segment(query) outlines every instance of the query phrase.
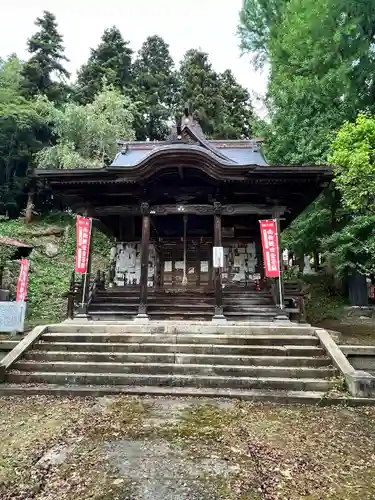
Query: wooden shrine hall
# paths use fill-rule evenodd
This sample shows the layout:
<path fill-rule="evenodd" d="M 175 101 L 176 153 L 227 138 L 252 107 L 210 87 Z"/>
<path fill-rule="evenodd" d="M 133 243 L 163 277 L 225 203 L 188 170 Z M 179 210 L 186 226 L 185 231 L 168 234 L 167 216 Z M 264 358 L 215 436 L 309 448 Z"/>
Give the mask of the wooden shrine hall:
<path fill-rule="evenodd" d="M 115 238 L 116 243 L 111 252 L 111 274 L 99 288 L 92 279 L 87 300 L 87 312 L 92 319 L 152 319 L 247 320 L 272 319 L 278 312 L 268 286 L 254 288 L 263 275 L 259 219 L 277 218 L 281 231 L 315 199 L 330 182 L 333 172 L 326 166 L 267 165 L 258 140 L 207 140 L 200 126 L 186 111 L 180 123 L 171 132 L 169 139 L 163 142 L 136 142 L 120 143 L 121 149 L 111 164 L 101 169 L 37 170 L 35 176 L 46 183 L 65 208 L 69 207 L 73 212 L 91 217 Z M 223 247 L 221 267 L 214 267 L 213 247 Z M 91 254 L 96 252 L 94 237 Z"/>

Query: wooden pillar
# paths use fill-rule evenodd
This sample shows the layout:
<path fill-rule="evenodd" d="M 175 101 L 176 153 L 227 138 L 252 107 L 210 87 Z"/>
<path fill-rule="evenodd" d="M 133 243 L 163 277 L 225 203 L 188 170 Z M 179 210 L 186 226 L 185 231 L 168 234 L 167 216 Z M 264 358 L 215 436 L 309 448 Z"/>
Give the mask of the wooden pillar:
<path fill-rule="evenodd" d="M 214 267 L 215 289 L 215 309 L 214 320 L 225 320 L 223 309 L 223 300 L 222 277 L 222 269 Z M 222 247 L 222 207 L 220 203 L 214 203 L 214 247 Z"/>
<path fill-rule="evenodd" d="M 140 285 L 140 298 L 137 318 L 141 318 L 148 319 L 147 312 L 148 279 L 148 270 L 149 252 L 150 230 L 150 211 L 148 203 L 141 203 L 142 223 L 142 230 L 141 253 L 141 262 Z"/>

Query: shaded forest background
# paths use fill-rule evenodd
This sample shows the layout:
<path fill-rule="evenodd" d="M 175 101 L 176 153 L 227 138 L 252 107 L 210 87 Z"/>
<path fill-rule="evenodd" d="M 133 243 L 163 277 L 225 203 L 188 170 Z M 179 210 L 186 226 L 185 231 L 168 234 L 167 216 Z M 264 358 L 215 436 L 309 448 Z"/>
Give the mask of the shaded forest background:
<path fill-rule="evenodd" d="M 353 272 L 373 277 L 375 267 L 375 3 L 367 0 L 244 0 L 238 23 L 239 44 L 243 51 L 252 55 L 254 66 L 267 68 L 269 75 L 266 103 L 268 115 L 263 121 L 254 114 L 249 92 L 238 83 L 230 70 L 219 73 L 212 67 L 208 54 L 196 49 L 188 50 L 177 66 L 170 54 L 168 44 L 158 36 L 149 36 L 136 54 L 116 26 L 108 28 L 73 81 L 65 67 L 64 42 L 54 15 L 47 11 L 36 19 L 35 32 L 28 41 L 29 58 L 23 62 L 14 53 L 0 60 L 0 221 L 10 221 L 24 215 L 30 190 L 36 190 L 35 205 L 27 210 L 48 215 L 54 208 L 54 201 L 45 186 L 30 186 L 30 174 L 36 166 L 50 168 L 101 167 L 112 159 L 117 149 L 116 140 L 162 140 L 167 138 L 169 128 L 181 114 L 186 101 L 208 138 L 235 139 L 258 136 L 265 137 L 264 152 L 270 164 L 329 164 L 333 166 L 335 177 L 333 184 L 283 233 L 283 244 L 302 261 L 304 255 L 314 256 L 328 294 L 336 295 L 346 289 L 342 285 Z M 5 223 L 0 223 L 0 233 L 4 233 Z"/>

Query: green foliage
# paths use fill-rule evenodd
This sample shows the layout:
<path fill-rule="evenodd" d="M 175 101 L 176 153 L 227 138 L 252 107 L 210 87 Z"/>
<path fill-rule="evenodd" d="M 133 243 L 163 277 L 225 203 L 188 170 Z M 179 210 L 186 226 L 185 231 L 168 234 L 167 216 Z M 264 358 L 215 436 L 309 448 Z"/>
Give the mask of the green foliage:
<path fill-rule="evenodd" d="M 39 112 L 34 102 L 27 101 L 21 94 L 21 88 L 23 80 L 21 62 L 13 55 L 7 61 L 0 61 L 0 214 L 7 214 L 11 217 L 19 216 L 20 211 L 26 204 L 25 188 L 28 181 L 27 175 L 32 164 L 32 155 L 41 149 L 48 135 L 45 121 Z"/>
<path fill-rule="evenodd" d="M 347 224 L 341 230 L 326 236 L 322 241 L 322 247 L 327 255 L 329 255 L 335 265 L 337 275 L 346 276 L 355 269 L 362 274 L 370 274 L 375 272 L 375 215 L 359 215 L 357 216 L 352 216 Z"/>
<path fill-rule="evenodd" d="M 247 91 L 237 83 L 231 71 L 227 70 L 222 75 L 214 71 L 206 53 L 196 50 L 189 50 L 185 55 L 180 67 L 178 76 L 179 80 L 179 91 L 180 107 L 188 102 L 193 115 L 199 122 L 205 134 L 211 138 L 223 139 L 246 138 L 250 136 L 253 117 L 253 112 L 250 97 Z M 182 108 L 176 114 L 181 116 Z"/>
<path fill-rule="evenodd" d="M 96 49 L 91 49 L 91 53 L 87 63 L 82 66 L 77 75 L 76 98 L 79 102 L 86 104 L 92 101 L 97 94 L 103 90 L 103 82 L 105 81 L 118 91 L 123 92 L 126 87 L 130 82 L 131 74 L 131 62 L 132 50 L 128 47 L 128 43 L 123 38 L 120 31 L 114 26 L 104 31 L 100 43 Z"/>
<path fill-rule="evenodd" d="M 272 31 L 279 21 L 281 17 L 282 10 L 290 0 L 243 0 L 243 6 L 240 15 L 240 22 L 238 30 L 241 41 L 241 48 L 246 52 L 252 53 L 256 66 L 262 66 L 268 58 L 269 52 L 269 43 Z"/>
<path fill-rule="evenodd" d="M 31 224 L 25 225 L 23 221 L 19 219 L 0 223 L 0 235 L 18 239 L 33 246 L 33 250 L 30 255 L 30 262 L 28 296 L 28 309 L 27 318 L 31 323 L 53 321 L 59 321 L 63 319 L 66 311 L 66 299 L 62 296 L 68 291 L 71 274 L 74 269 L 75 249 L 75 218 L 66 214 L 58 214 L 34 220 Z M 95 229 L 93 235 L 93 274 L 97 269 L 106 270 L 111 243 L 106 236 Z M 12 291 L 18 278 L 19 266 L 15 262 L 10 268 L 8 279 Z M 58 248 L 58 254 L 53 257 L 47 256 L 46 245 L 52 243 Z M 59 235 L 50 235 L 46 233 L 52 228 L 60 231 Z"/>
<path fill-rule="evenodd" d="M 215 138 L 238 139 L 247 139 L 251 138 L 254 118 L 252 105 L 249 92 L 237 82 L 231 70 L 227 70 L 219 75 L 219 91 L 222 101 L 222 108 L 219 116 L 220 120 L 216 125 L 214 133 Z"/>
<path fill-rule="evenodd" d="M 245 0 L 240 20 L 240 31 L 243 49 L 256 51 L 256 57 L 269 60 L 270 74 L 268 93 L 268 102 L 271 124 L 267 131 L 267 157 L 273 163 L 324 163 L 334 135 L 345 120 L 353 120 L 359 109 L 374 109 L 374 91 L 375 58 L 373 48 L 375 30 L 373 20 L 375 16 L 375 2 L 349 2 L 345 0 L 274 0 L 270 2 L 262 0 Z"/>
<path fill-rule="evenodd" d="M 362 213 L 366 212 L 375 213 L 374 205 L 375 197 L 375 117 L 371 117 L 363 115 L 359 115 L 354 123 L 346 122 L 338 133 L 332 145 L 332 150 L 328 160 L 334 165 L 335 175 L 335 182 L 342 195 L 343 202 L 348 209 L 353 211 Z"/>
<path fill-rule="evenodd" d="M 24 89 L 26 96 L 30 97 L 40 94 L 46 95 L 51 101 L 61 101 L 65 96 L 67 88 L 64 79 L 69 78 L 69 74 L 61 62 L 68 61 L 64 54 L 63 38 L 58 31 L 56 17 L 50 12 L 44 11 L 42 17 L 38 17 L 35 24 L 39 29 L 28 41 L 28 50 L 32 57 L 23 65 Z M 57 76 L 61 81 L 54 80 Z"/>
<path fill-rule="evenodd" d="M 83 106 L 73 103 L 64 104 L 61 108 L 56 108 L 53 103 L 45 99 L 40 99 L 38 103 L 42 114 L 52 123 L 52 130 L 56 140 L 56 144 L 45 148 L 37 154 L 38 166 L 42 168 L 84 168 L 103 167 L 108 158 L 113 159 L 117 151 L 116 138 L 131 140 L 134 136 L 132 126 L 133 118 L 131 101 L 118 91 L 106 86 L 103 91 L 96 96 L 93 102 Z"/>
<path fill-rule="evenodd" d="M 134 100 L 136 104 L 136 117 L 135 126 L 136 138 L 139 140 L 162 140 L 166 139 L 169 130 L 167 122 L 171 119 L 176 90 L 176 75 L 174 69 L 174 63 L 169 51 L 169 45 L 160 37 L 155 35 L 147 38 L 140 50 L 133 66 L 133 85 L 132 92 Z"/>
<path fill-rule="evenodd" d="M 270 75 L 267 102 L 269 110 L 269 123 L 259 125 L 266 139 L 266 155 L 269 162 L 292 164 L 326 163 L 328 158 L 335 166 L 337 192 L 333 189 L 325 192 L 316 202 L 297 218 L 283 235 L 283 244 L 300 256 L 317 252 L 324 255 L 327 269 L 343 276 L 355 269 L 361 272 L 372 272 L 373 234 L 374 166 L 375 122 L 370 118 L 362 115 L 353 123 L 359 111 L 373 112 L 375 104 L 374 93 L 375 55 L 373 48 L 375 40 L 375 2 L 350 2 L 344 0 L 244 0 L 239 29 L 243 50 L 255 52 L 255 59 L 262 64 L 266 59 L 270 67 Z"/>
<path fill-rule="evenodd" d="M 295 220 L 292 223 L 282 234 L 282 246 L 292 251 L 300 258 L 307 254 L 315 252 L 321 253 L 326 249 L 322 245 L 324 236 L 331 234 L 345 225 L 346 221 L 346 214 L 341 208 L 339 195 L 333 188 L 328 189 Z"/>
<path fill-rule="evenodd" d="M 308 284 L 308 298 L 306 301 L 306 313 L 307 321 L 313 325 L 317 325 L 325 320 L 338 320 L 343 317 L 344 307 L 347 303 L 345 299 L 327 278 L 326 274 L 319 274 L 321 275 L 309 277 L 311 278 L 304 277 L 304 279 Z"/>

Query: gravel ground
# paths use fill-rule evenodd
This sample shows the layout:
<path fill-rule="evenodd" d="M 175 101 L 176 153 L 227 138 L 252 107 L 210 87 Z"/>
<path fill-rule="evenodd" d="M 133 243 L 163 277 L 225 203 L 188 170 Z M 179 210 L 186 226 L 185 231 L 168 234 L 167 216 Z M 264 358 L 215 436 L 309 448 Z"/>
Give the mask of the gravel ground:
<path fill-rule="evenodd" d="M 339 500 L 373 500 L 375 496 L 375 408 L 368 408 L 281 406 L 243 403 L 227 400 L 167 398 L 140 398 L 120 396 L 95 398 L 12 397 L 0 398 L 0 500 L 264 500 L 332 499 Z"/>

